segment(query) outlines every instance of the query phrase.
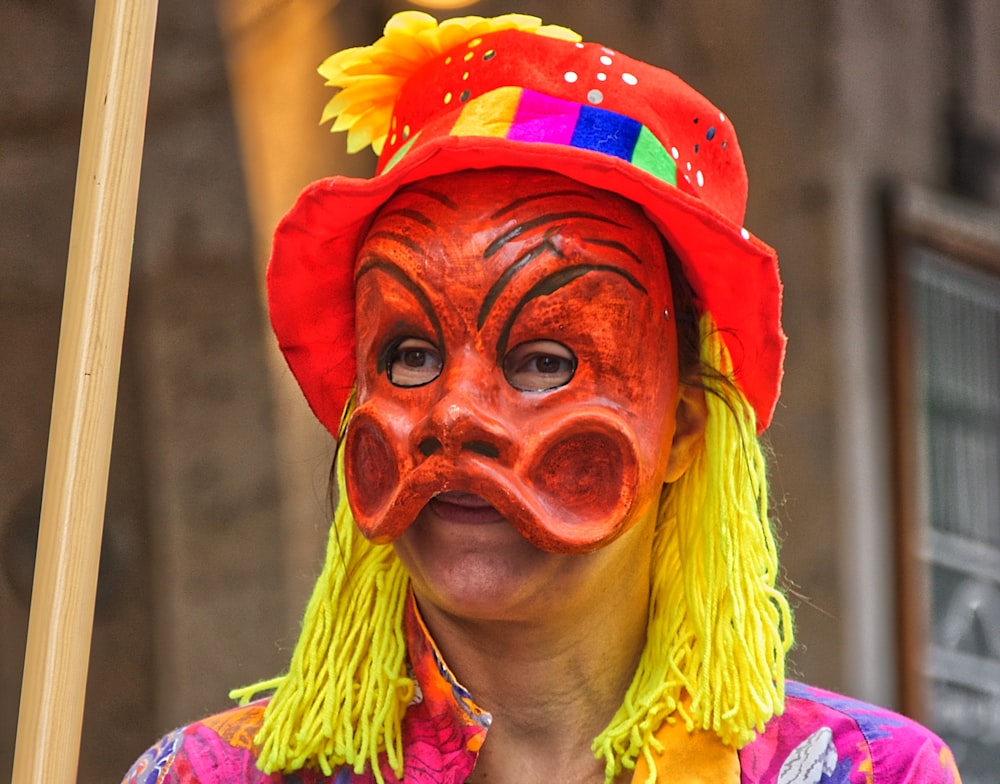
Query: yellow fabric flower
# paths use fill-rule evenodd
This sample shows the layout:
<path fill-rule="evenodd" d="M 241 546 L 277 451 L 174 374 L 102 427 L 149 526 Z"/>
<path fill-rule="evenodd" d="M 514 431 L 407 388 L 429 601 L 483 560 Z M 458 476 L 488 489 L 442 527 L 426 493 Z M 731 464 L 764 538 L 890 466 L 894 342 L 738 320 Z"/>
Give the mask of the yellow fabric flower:
<path fill-rule="evenodd" d="M 391 16 L 384 29 L 384 35 L 370 46 L 349 48 L 331 55 L 317 68 L 328 84 L 340 91 L 326 104 L 320 123 L 332 120 L 331 132 L 348 131 L 347 150 L 353 154 L 369 145 L 380 155 L 388 134 L 393 109 L 398 95 L 407 79 L 429 61 L 460 44 L 491 32 L 513 29 L 568 41 L 579 41 L 581 36 L 568 28 L 552 25 L 543 25 L 538 17 L 513 13 L 491 18 L 470 16 L 448 19 L 440 23 L 426 12 L 404 11 Z"/>

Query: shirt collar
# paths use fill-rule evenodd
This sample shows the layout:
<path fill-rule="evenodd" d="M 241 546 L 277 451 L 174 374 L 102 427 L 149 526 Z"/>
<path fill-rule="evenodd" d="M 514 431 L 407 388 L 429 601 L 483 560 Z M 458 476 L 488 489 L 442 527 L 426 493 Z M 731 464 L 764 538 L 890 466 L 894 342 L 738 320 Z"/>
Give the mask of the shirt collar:
<path fill-rule="evenodd" d="M 414 697 L 404 716 L 402 729 L 404 774 L 402 780 L 410 784 L 458 784 L 465 781 L 472 772 L 493 716 L 477 705 L 466 688 L 459 683 L 447 666 L 424 624 L 411 591 L 405 607 L 404 622 L 411 674 L 414 682 Z"/>

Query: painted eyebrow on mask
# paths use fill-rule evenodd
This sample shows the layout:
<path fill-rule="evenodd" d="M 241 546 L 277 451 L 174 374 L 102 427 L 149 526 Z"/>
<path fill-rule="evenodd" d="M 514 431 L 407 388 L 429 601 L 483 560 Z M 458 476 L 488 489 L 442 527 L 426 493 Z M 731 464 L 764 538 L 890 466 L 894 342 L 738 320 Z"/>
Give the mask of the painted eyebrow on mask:
<path fill-rule="evenodd" d="M 644 263 L 642 258 L 633 250 L 628 246 L 621 242 L 613 240 L 590 237 L 582 237 L 581 239 L 584 243 L 611 248 L 617 250 L 633 259 L 640 267 Z"/>
<path fill-rule="evenodd" d="M 500 250 L 509 242 L 527 231 L 556 222 L 576 218 L 592 220 L 621 228 L 626 228 L 623 224 L 601 215 L 591 212 L 580 210 L 548 213 L 518 224 L 494 239 L 486 249 L 483 254 L 484 259 L 488 259 Z"/>
<path fill-rule="evenodd" d="M 439 203 L 443 206 L 454 211 L 458 210 L 459 206 L 456 202 L 446 195 L 430 188 L 412 185 L 405 188 L 405 194 L 417 194 L 425 196 Z"/>
<path fill-rule="evenodd" d="M 526 204 L 538 201 L 543 201 L 551 198 L 576 197 L 594 201 L 596 197 L 592 194 L 578 189 L 563 189 L 561 190 L 549 191 L 544 193 L 534 194 L 517 199 L 509 203 L 492 214 L 490 218 L 495 220 L 503 217 L 508 213 Z"/>
<path fill-rule="evenodd" d="M 372 231 L 365 239 L 365 243 L 374 239 L 385 240 L 398 243 L 414 253 L 422 256 L 425 252 L 423 247 L 416 241 L 408 235 L 398 232 L 386 230 Z M 367 263 L 367 259 L 360 264 L 355 274 L 355 284 L 360 277 Z M 382 258 L 376 254 L 370 253 L 364 258 Z"/>
<path fill-rule="evenodd" d="M 386 229 L 378 229 L 369 233 L 365 238 L 365 242 L 374 239 L 381 239 L 395 242 L 402 245 L 416 254 L 423 256 L 425 252 L 424 248 L 416 241 L 408 235 Z M 408 219 L 426 228 L 434 229 L 438 226 L 435 221 L 418 209 L 406 207 L 397 207 L 378 214 L 377 221 L 390 217 L 400 217 Z M 423 195 L 436 201 L 451 210 L 457 211 L 458 205 L 446 195 L 437 192 L 426 188 L 413 187 L 406 192 Z M 362 267 L 355 273 L 355 284 L 360 276 Z"/>
<path fill-rule="evenodd" d="M 489 314 L 503 290 L 507 287 L 514 276 L 529 263 L 548 251 L 558 258 L 563 258 L 564 255 L 561 250 L 552 240 L 553 232 L 549 232 L 541 242 L 530 248 L 513 262 L 498 278 L 490 288 L 483 300 L 477 319 L 477 329 L 482 329 Z"/>
<path fill-rule="evenodd" d="M 393 263 L 372 253 L 361 262 L 355 277 L 355 286 L 366 275 L 373 272 L 379 271 L 384 273 L 398 283 L 412 295 L 428 319 L 435 334 L 437 345 L 443 353 L 443 331 L 439 320 L 427 295 L 398 267 Z M 384 351 L 380 351 L 377 361 L 377 372 L 385 374 L 387 367 L 387 359 Z M 408 242 L 406 247 L 412 247 Z M 417 252 L 421 252 L 418 245 Z"/>
<path fill-rule="evenodd" d="M 430 323 L 438 346 L 443 350 L 443 332 L 440 322 L 429 299 L 422 289 L 397 266 L 377 253 L 370 252 L 362 258 L 355 273 L 354 279 L 355 287 L 365 275 L 379 270 L 395 281 L 412 295 Z M 387 230 L 376 230 L 367 235 L 365 242 L 374 239 L 397 243 L 418 256 L 425 257 L 426 251 L 420 243 L 404 233 Z M 405 218 L 425 227 L 435 229 L 436 222 L 417 208 L 399 207 L 385 211 L 378 217 L 396 216 Z M 411 187 L 407 193 L 419 194 L 436 201 L 447 209 L 458 211 L 458 205 L 447 196 L 431 189 L 419 187 Z M 385 351 L 381 351 L 377 359 L 377 372 L 384 374 L 387 370 L 387 357 Z"/>
<path fill-rule="evenodd" d="M 648 295 L 648 291 L 634 276 L 614 265 L 594 264 L 580 264 L 558 270 L 539 281 L 525 294 L 510 312 L 497 340 L 496 355 L 501 358 L 506 355 L 511 331 L 514 323 L 522 310 L 535 298 L 553 293 L 585 275 L 592 272 L 606 272 L 618 275 L 623 278 L 632 286 L 644 295 Z"/>
<path fill-rule="evenodd" d="M 495 212 L 489 217 L 493 220 L 498 220 L 521 206 L 554 198 L 574 197 L 588 200 L 592 202 L 597 200 L 596 194 L 576 189 L 563 189 L 538 194 L 534 194 L 514 200 Z M 617 249 L 634 259 L 639 265 L 644 261 L 631 249 L 625 245 L 616 241 L 594 238 L 582 238 L 588 243 L 607 246 Z M 622 226 L 622 224 L 611 221 L 615 225 Z M 599 219 L 601 216 L 587 215 Z M 491 254 L 487 253 L 486 257 Z"/>
<path fill-rule="evenodd" d="M 560 258 L 565 256 L 553 239 L 558 231 L 559 226 L 554 226 L 546 234 L 544 239 L 516 259 L 498 278 L 491 287 L 484 299 L 477 318 L 477 326 L 481 330 L 497 299 L 516 274 L 533 260 L 548 251 Z M 627 228 L 624 224 L 593 212 L 576 210 L 550 213 L 519 224 L 493 240 L 483 253 L 483 258 L 487 259 L 496 253 L 508 242 L 528 230 L 574 218 L 593 220 L 621 228 Z M 577 196 L 593 199 L 592 195 L 573 190 L 565 190 L 530 196 L 516 200 L 489 217 L 496 218 L 522 205 L 556 196 Z M 643 260 L 632 250 L 618 241 L 583 237 L 582 242 L 617 249 L 641 265 Z M 631 280 L 636 280 L 625 273 Z"/>
<path fill-rule="evenodd" d="M 402 208 L 391 209 L 378 214 L 378 219 L 381 220 L 390 217 L 400 217 L 408 219 L 424 227 L 433 228 L 435 225 L 433 220 L 417 209 L 400 207 Z"/>

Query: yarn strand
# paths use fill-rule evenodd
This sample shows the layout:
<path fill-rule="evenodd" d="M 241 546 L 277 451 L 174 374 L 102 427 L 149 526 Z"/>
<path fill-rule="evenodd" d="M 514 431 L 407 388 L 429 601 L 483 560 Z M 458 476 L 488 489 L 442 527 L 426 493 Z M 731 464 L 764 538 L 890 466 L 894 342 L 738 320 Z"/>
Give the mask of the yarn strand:
<path fill-rule="evenodd" d="M 789 603 L 777 587 L 777 548 L 768 518 L 766 464 L 751 406 L 730 382 L 733 365 L 720 335 L 707 314 L 700 323 L 702 362 L 719 375 L 706 374 L 708 416 L 703 446 L 683 477 L 662 491 L 656 525 L 647 641 L 632 682 L 615 717 L 593 743 L 594 756 L 604 760 L 607 784 L 624 770 L 633 770 L 641 756 L 649 768 L 648 784 L 656 781 L 655 755 L 663 750 L 655 735 L 664 722 L 682 721 L 688 730 L 711 730 L 727 745 L 738 748 L 751 740 L 771 717 L 783 712 L 785 656 L 793 641 Z M 359 774 L 369 766 L 378 782 L 384 784 L 379 755 L 399 778 L 403 771 L 402 720 L 415 689 L 407 671 L 403 616 L 409 580 L 392 547 L 371 545 L 359 532 L 348 506 L 342 462 L 337 460 L 338 501 L 324 567 L 309 604 L 287 675 L 233 692 L 244 699 L 260 689 L 277 687 L 255 741 L 260 748 L 258 766 L 267 773 L 313 767 L 327 775 L 346 764 Z"/>
<path fill-rule="evenodd" d="M 245 698 L 266 688 L 276 688 L 255 741 L 259 748 L 258 768 L 268 773 L 313 767 L 330 776 L 335 768 L 348 764 L 358 774 L 369 765 L 378 783 L 384 782 L 379 763 L 380 752 L 385 752 L 388 765 L 400 777 L 403 769 L 401 718 L 415 691 L 407 672 L 403 615 L 409 579 L 390 546 L 373 546 L 360 534 L 347 503 L 342 461 L 337 460 L 338 503 L 329 538 L 325 564 L 308 603 L 300 635 L 286 675 L 232 692 L 232 696 Z"/>
<path fill-rule="evenodd" d="M 592 745 L 597 756 L 605 758 L 607 783 L 643 755 L 651 764 L 650 753 L 656 746 L 654 734 L 664 721 L 683 721 L 688 729 L 713 730 L 726 745 L 738 748 L 751 740 L 769 718 L 784 711 L 784 658 L 792 643 L 791 607 L 777 587 L 777 548 L 768 518 L 766 463 L 756 432 L 753 408 L 733 389 L 706 376 L 708 413 L 703 447 L 682 478 L 664 489 L 654 542 L 654 569 L 647 639 L 635 676 L 618 713 Z M 732 366 L 727 350 L 709 315 L 700 322 L 702 362 L 725 379 L 731 378 Z M 649 764 L 649 783 L 657 781 L 655 765 Z"/>

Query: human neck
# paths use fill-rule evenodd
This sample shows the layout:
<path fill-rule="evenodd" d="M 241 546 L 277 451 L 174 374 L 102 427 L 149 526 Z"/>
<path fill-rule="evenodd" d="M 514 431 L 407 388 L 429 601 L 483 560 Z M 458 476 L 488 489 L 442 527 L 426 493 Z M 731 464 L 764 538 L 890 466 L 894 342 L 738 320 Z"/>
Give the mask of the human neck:
<path fill-rule="evenodd" d="M 614 602 L 534 623 L 526 620 L 473 621 L 448 615 L 432 605 L 421 604 L 424 619 L 444 657 L 460 682 L 470 691 L 477 703 L 493 715 L 491 728 L 470 781 L 494 784 L 546 782 L 604 782 L 604 762 L 594 758 L 591 743 L 606 727 L 622 703 L 644 646 L 648 595 L 627 598 L 618 594 Z"/>

